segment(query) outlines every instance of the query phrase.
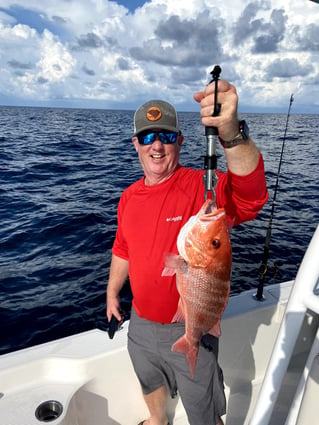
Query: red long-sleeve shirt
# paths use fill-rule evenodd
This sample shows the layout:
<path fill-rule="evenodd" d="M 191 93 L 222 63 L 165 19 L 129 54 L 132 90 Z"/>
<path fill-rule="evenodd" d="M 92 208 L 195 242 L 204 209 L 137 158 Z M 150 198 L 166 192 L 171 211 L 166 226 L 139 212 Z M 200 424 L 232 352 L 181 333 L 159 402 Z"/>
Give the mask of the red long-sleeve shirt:
<path fill-rule="evenodd" d="M 178 234 L 181 228 L 191 216 L 197 214 L 204 201 L 204 189 L 203 178 L 204 170 L 195 170 L 180 166 L 172 177 L 160 184 L 152 186 L 146 186 L 143 178 L 133 184 L 124 191 L 121 197 L 118 208 L 118 227 L 112 251 L 114 255 L 129 261 L 129 275 L 133 298 L 133 306 L 140 317 L 162 323 L 170 323 L 177 309 L 179 295 L 176 286 L 175 276 L 165 277 L 161 276 L 164 266 L 165 253 L 178 253 L 176 243 Z M 227 173 L 217 172 L 218 182 L 215 189 L 217 207 L 224 207 L 230 220 L 235 225 L 255 218 L 268 198 L 265 180 L 263 161 L 261 155 L 256 169 L 250 174 L 246 176 L 238 176 L 228 171 Z"/>

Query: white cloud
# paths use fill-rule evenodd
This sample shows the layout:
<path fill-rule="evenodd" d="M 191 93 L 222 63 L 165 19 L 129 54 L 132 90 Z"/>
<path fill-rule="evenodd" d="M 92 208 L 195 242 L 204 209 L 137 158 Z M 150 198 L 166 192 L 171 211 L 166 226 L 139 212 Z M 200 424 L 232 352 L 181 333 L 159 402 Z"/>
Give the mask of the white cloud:
<path fill-rule="evenodd" d="M 317 113 L 315 102 L 318 97 L 318 85 L 319 65 L 316 59 L 318 55 L 319 6 L 309 0 L 293 0 L 289 2 L 282 0 L 231 0 L 226 4 L 221 0 L 190 0 L 184 3 L 173 0 L 152 0 L 131 13 L 125 7 L 106 0 L 57 0 L 53 2 L 41 2 L 29 0 L 27 6 L 24 0 L 2 0 L 0 11 L 0 64 L 2 71 L 0 82 L 0 103 L 7 103 L 8 99 L 14 104 L 35 104 L 42 100 L 57 106 L 57 99 L 64 104 L 109 108 L 124 107 L 133 108 L 150 97 L 159 96 L 173 102 L 179 108 L 197 109 L 192 99 L 192 94 L 207 83 L 210 69 L 218 62 L 222 68 L 222 77 L 232 81 L 237 87 L 243 109 L 254 106 L 286 109 L 290 94 L 295 93 L 296 104 L 312 106 Z"/>
<path fill-rule="evenodd" d="M 64 81 L 71 75 L 73 68 L 76 64 L 76 61 L 66 47 L 59 41 L 48 30 L 44 30 L 42 39 L 39 44 L 41 54 L 41 58 L 37 65 L 41 76 L 49 83 L 53 83 L 59 81 Z"/>

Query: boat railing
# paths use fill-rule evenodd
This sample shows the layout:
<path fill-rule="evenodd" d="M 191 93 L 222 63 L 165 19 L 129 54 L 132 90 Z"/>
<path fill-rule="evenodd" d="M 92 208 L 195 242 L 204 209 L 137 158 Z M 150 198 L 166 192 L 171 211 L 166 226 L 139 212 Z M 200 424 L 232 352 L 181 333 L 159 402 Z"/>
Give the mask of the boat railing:
<path fill-rule="evenodd" d="M 286 308 L 268 366 L 257 400 L 253 414 L 250 421 L 250 425 L 266 425 L 270 424 L 271 417 L 290 361 L 293 353 L 294 348 L 307 312 L 310 309 L 315 315 L 319 315 L 319 294 L 317 289 L 319 274 L 319 225 L 318 225 L 299 268 Z M 285 425 L 291 425 L 296 424 L 300 407 L 305 389 L 306 381 L 315 358 L 319 352 L 319 333 L 317 333 L 311 349 L 293 401 Z"/>

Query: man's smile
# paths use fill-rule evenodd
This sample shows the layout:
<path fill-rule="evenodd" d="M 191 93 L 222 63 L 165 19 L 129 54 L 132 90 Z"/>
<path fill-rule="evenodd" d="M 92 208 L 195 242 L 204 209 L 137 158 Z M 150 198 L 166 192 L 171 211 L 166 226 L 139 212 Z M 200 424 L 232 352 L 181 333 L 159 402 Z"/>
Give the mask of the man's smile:
<path fill-rule="evenodd" d="M 165 154 L 151 154 L 151 158 L 156 159 L 161 159 L 166 156 L 165 155 Z"/>

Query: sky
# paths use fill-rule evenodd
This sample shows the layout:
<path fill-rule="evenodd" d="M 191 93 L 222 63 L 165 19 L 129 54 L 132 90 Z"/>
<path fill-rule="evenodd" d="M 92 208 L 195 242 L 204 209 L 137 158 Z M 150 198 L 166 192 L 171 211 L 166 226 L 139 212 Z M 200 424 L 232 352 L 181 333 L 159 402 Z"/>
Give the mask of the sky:
<path fill-rule="evenodd" d="M 180 111 L 198 111 L 199 107 L 193 99 L 193 93 L 203 89 L 210 80 L 210 72 L 217 63 L 222 68 L 221 77 L 234 84 L 239 96 L 239 110 L 243 112 L 287 112 L 291 94 L 295 95 L 292 112 L 319 114 L 319 4 L 309 0 L 147 0 L 41 0 L 0 0 L 0 105 L 39 106 L 114 109 L 133 109 L 153 98 L 168 100 Z"/>

